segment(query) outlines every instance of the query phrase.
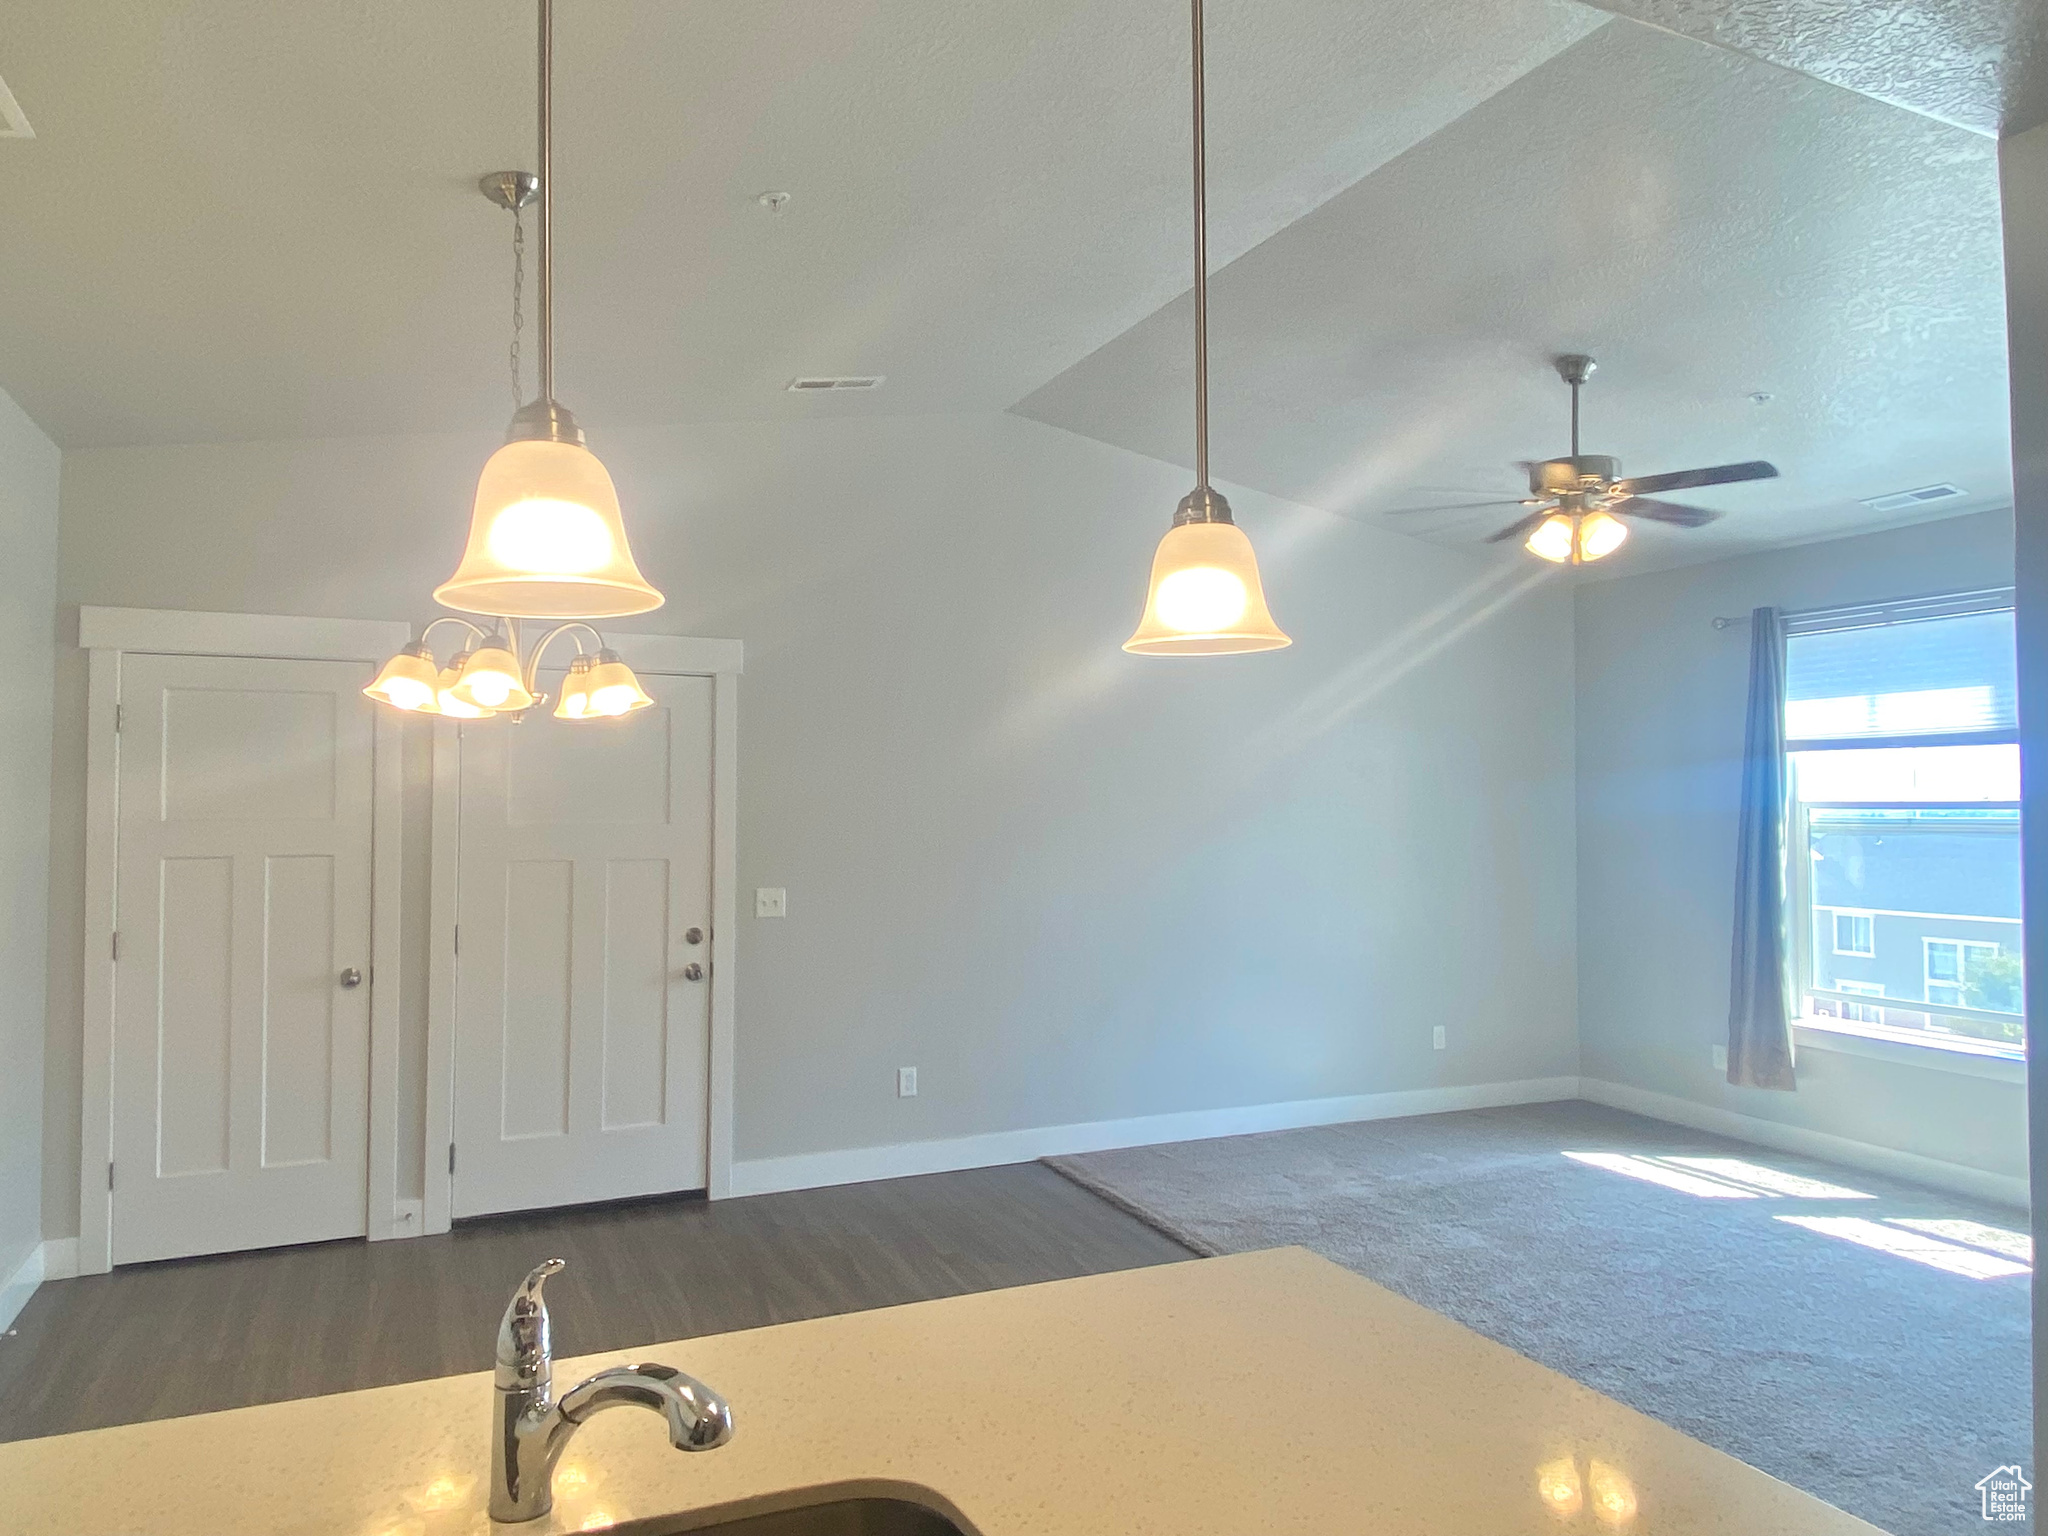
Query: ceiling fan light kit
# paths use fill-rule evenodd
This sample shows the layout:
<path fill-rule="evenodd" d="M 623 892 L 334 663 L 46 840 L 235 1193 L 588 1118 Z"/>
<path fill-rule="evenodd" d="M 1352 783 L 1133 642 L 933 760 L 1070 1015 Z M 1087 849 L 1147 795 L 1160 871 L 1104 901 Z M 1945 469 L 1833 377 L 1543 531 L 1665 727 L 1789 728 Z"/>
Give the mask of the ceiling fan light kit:
<path fill-rule="evenodd" d="M 1178 504 L 1171 527 L 1155 550 L 1146 604 L 1139 625 L 1122 649 L 1143 655 L 1214 655 L 1274 650 L 1293 643 L 1272 619 L 1265 598 L 1255 553 L 1248 537 L 1235 525 L 1228 501 L 1209 484 L 1208 418 L 1206 198 L 1203 17 L 1202 0 L 1191 0 L 1193 159 L 1195 267 L 1196 488 Z"/>
<path fill-rule="evenodd" d="M 438 671 L 424 637 L 387 663 L 365 694 L 398 709 L 473 719 L 506 712 L 518 718 L 542 700 L 534 691 L 540 655 L 557 635 L 585 630 L 597 641 L 597 659 L 570 672 L 580 689 L 573 697 L 566 688 L 556 717 L 575 720 L 615 717 L 651 703 L 627 667 L 584 620 L 620 617 L 658 609 L 665 599 L 641 574 L 630 548 L 614 483 L 570 411 L 554 397 L 552 245 L 552 126 L 553 0 L 538 0 L 538 172 L 505 171 L 481 178 L 483 195 L 515 215 L 515 275 L 523 259 L 522 209 L 538 204 L 538 396 L 515 410 L 504 445 L 490 457 L 479 476 L 466 548 L 456 571 L 433 594 L 441 606 L 501 621 L 491 635 L 461 619 L 475 642 Z M 522 662 L 517 621 L 523 617 L 572 621 L 549 632 Z M 515 276 L 513 387 L 518 391 L 518 282 Z"/>
<path fill-rule="evenodd" d="M 1624 518 L 1649 520 L 1686 528 L 1702 526 L 1722 516 L 1716 511 L 1656 499 L 1651 493 L 1775 478 L 1779 470 L 1765 461 L 1751 461 L 1624 479 L 1618 458 L 1580 452 L 1580 390 L 1598 367 L 1594 359 L 1584 354 L 1566 354 L 1554 359 L 1554 365 L 1571 392 L 1571 450 L 1568 456 L 1527 465 L 1531 496 L 1520 504 L 1533 510 L 1487 539 L 1488 543 L 1520 538 L 1528 552 L 1552 563 L 1578 565 L 1600 560 L 1621 547 L 1630 535 Z"/>

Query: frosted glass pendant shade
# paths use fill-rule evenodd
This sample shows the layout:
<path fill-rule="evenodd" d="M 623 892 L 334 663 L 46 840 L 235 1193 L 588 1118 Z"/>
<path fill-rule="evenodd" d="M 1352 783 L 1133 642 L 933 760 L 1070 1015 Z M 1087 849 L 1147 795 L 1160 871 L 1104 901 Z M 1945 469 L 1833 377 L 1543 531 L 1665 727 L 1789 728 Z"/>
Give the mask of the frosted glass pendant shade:
<path fill-rule="evenodd" d="M 1621 520 L 1604 511 L 1596 511 L 1582 520 L 1577 535 L 1578 551 L 1581 560 L 1589 562 L 1602 558 L 1620 547 L 1628 538 L 1628 528 Z"/>
<path fill-rule="evenodd" d="M 1208 655 L 1270 650 L 1290 646 L 1292 639 L 1279 629 L 1267 607 L 1254 551 L 1248 538 L 1233 522 L 1194 521 L 1177 524 L 1163 537 L 1155 553 L 1147 601 L 1140 625 L 1122 648 L 1135 654 Z"/>
<path fill-rule="evenodd" d="M 372 684 L 362 690 L 366 696 L 409 712 L 438 713 L 438 671 L 431 655 L 423 643 L 406 647 L 388 661 Z"/>
<path fill-rule="evenodd" d="M 586 718 L 589 713 L 589 675 L 594 662 L 588 655 L 578 654 L 571 663 L 563 682 L 556 707 L 552 713 L 556 718 L 570 720 Z"/>
<path fill-rule="evenodd" d="M 451 718 L 462 719 L 478 719 L 491 717 L 496 711 L 482 707 L 461 698 L 454 691 L 470 658 L 470 653 L 465 651 L 452 660 L 449 666 L 441 672 L 437 682 L 437 698 L 438 712 Z"/>
<path fill-rule="evenodd" d="M 665 599 L 640 573 L 628 545 L 614 485 L 602 462 L 580 443 L 521 437 L 496 450 L 480 474 L 467 547 L 457 572 L 433 594 L 446 607 L 497 616 L 555 618 L 606 618 L 642 613 L 658 608 Z"/>
<path fill-rule="evenodd" d="M 655 702 L 642 690 L 636 676 L 614 650 L 600 650 L 583 684 L 586 690 L 587 700 L 582 718 L 615 717 L 651 706 Z"/>
<path fill-rule="evenodd" d="M 1574 540 L 1573 519 L 1562 514 L 1551 514 L 1533 531 L 1525 542 L 1525 547 L 1529 552 L 1554 563 L 1563 563 L 1571 559 Z"/>
<path fill-rule="evenodd" d="M 518 658 L 500 637 L 494 637 L 468 657 L 451 692 L 455 699 L 487 711 L 520 711 L 531 706 L 535 699 L 522 683 Z"/>

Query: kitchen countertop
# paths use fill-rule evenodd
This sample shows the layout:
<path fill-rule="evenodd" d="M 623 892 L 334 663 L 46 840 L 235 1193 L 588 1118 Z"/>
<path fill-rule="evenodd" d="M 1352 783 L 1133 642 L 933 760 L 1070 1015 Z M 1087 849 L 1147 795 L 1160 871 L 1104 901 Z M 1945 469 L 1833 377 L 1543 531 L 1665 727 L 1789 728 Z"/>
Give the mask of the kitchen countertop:
<path fill-rule="evenodd" d="M 737 1432 L 725 1449 L 690 1456 L 672 1451 L 659 1418 L 636 1410 L 602 1413 L 581 1429 L 561 1463 L 554 1515 L 526 1526 L 492 1528 L 485 1515 L 491 1377 L 482 1373 L 0 1445 L 0 1532 L 8 1536 L 505 1536 L 597 1528 L 607 1522 L 716 1509 L 716 1518 L 860 1492 L 912 1493 L 984 1536 L 1261 1536 L 1279 1532 L 1465 1536 L 1614 1531 L 1739 1536 L 1867 1536 L 1876 1529 L 1303 1249 L 1282 1249 L 1016 1288 L 556 1362 L 558 1390 L 609 1363 L 659 1359 L 707 1380 L 732 1403 Z"/>

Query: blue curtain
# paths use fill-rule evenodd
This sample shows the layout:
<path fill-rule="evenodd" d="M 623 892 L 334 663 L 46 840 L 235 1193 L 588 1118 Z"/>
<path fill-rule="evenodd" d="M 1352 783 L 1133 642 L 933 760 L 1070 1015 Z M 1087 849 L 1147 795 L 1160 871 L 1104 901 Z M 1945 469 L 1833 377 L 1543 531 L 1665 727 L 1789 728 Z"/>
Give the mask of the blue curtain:
<path fill-rule="evenodd" d="M 1731 1084 L 1792 1091 L 1795 1087 L 1789 1005 L 1785 835 L 1788 805 L 1788 768 L 1785 752 L 1786 651 L 1781 615 L 1775 608 L 1759 607 L 1752 615 L 1750 680 L 1743 764 L 1726 1077 Z"/>

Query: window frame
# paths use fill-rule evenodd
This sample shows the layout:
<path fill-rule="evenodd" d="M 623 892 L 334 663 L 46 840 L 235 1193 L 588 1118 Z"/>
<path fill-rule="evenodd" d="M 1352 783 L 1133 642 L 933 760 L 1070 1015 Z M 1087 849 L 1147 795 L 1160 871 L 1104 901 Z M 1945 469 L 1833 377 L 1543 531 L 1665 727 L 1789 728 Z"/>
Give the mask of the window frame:
<path fill-rule="evenodd" d="M 2017 744 L 2014 729 L 1832 740 L 1788 739 L 1784 742 L 1785 800 L 1783 823 L 1792 995 L 1800 1012 L 1791 1020 L 1795 1028 L 1872 1035 L 1936 1052 L 1961 1050 L 2025 1061 L 2026 1041 L 2007 1042 L 1805 1013 L 1806 999 L 1822 997 L 1843 1006 L 1867 1005 L 1871 994 L 1815 985 L 1815 918 L 1822 911 L 1861 913 L 1866 910 L 1814 905 L 1809 812 L 1861 808 L 1846 802 L 1803 802 L 1798 791 L 1797 754 L 1804 751 Z M 1786 643 L 1800 634 L 1875 627 L 2014 609 L 2014 589 L 2007 587 L 1850 607 L 1802 611 L 1784 615 L 1783 633 Z M 2003 1026 L 2019 1018 L 2024 1036 L 2027 1016 L 1901 999 L 1887 999 L 1896 1010 Z M 2020 810 L 2016 801 L 1925 802 L 1923 809 Z M 1845 954 L 1845 958 L 1875 958 Z"/>

